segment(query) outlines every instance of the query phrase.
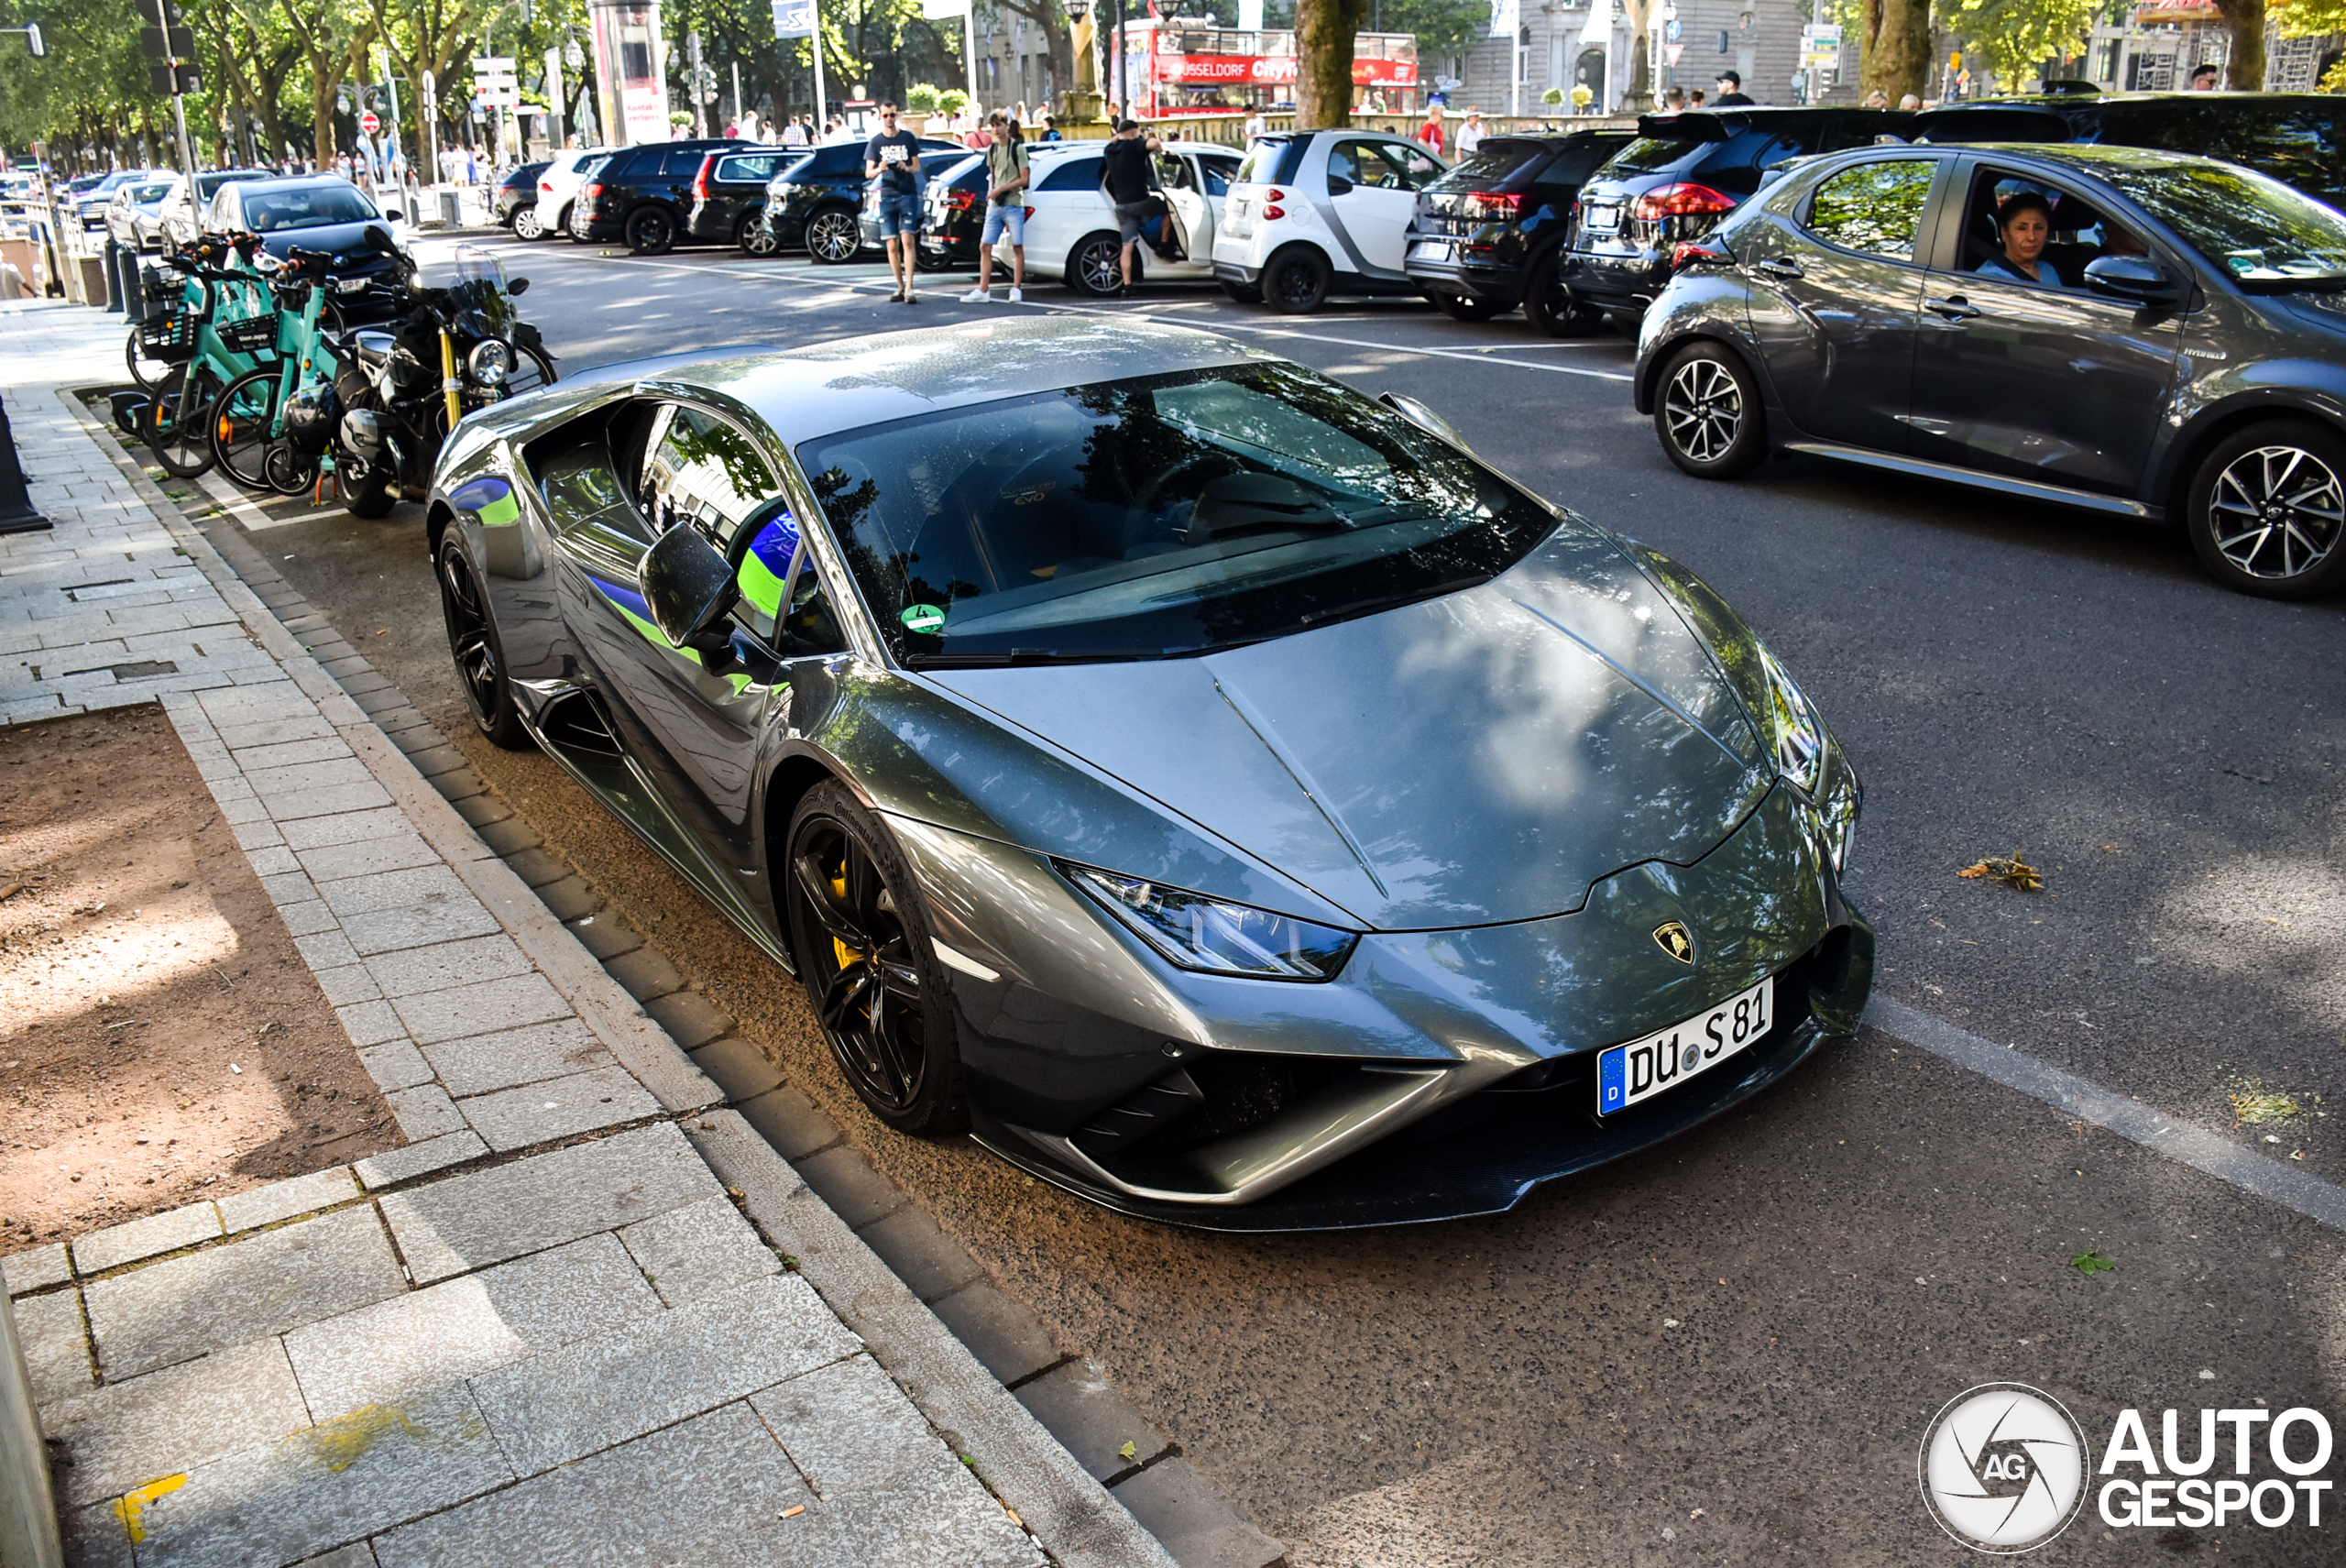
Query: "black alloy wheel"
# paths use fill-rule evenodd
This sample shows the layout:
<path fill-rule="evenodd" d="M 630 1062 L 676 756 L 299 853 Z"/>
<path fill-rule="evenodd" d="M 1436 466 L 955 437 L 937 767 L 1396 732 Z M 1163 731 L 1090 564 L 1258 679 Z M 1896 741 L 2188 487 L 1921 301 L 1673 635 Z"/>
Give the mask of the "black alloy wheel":
<path fill-rule="evenodd" d="M 1662 372 L 1653 415 L 1657 433 L 1668 455 L 1682 471 L 1698 478 L 1725 479 L 1738 477 L 1758 464 L 1766 453 L 1764 417 L 1756 384 L 1738 356 L 1716 343 L 1698 342 L 1681 351 Z"/>
<path fill-rule="evenodd" d="M 545 229 L 539 217 L 534 202 L 518 206 L 513 213 L 510 226 L 517 238 L 525 241 L 535 241 L 544 236 Z"/>
<path fill-rule="evenodd" d="M 209 433 L 213 406 L 219 386 L 209 370 L 199 370 L 191 384 L 185 366 L 174 366 L 139 416 L 139 433 L 166 472 L 177 477 L 192 478 L 211 469 L 214 459 Z"/>
<path fill-rule="evenodd" d="M 1533 264 L 1528 278 L 1522 306 L 1527 321 L 1539 332 L 1552 338 L 1575 338 L 1592 334 L 1605 323 L 1602 313 L 1576 304 L 1569 288 L 1561 281 L 1562 247 L 1552 249 Z"/>
<path fill-rule="evenodd" d="M 468 707 L 483 734 L 502 749 L 529 750 L 534 743 L 522 722 L 509 681 L 501 643 L 476 573 L 464 550 L 459 524 L 451 523 L 443 532 L 438 548 L 436 566 L 446 632 L 455 670 Z"/>
<path fill-rule="evenodd" d="M 665 208 L 655 203 L 641 207 L 630 215 L 624 226 L 624 237 L 631 252 L 641 255 L 658 255 L 672 250 L 675 239 L 676 226 L 674 217 Z"/>
<path fill-rule="evenodd" d="M 2310 420 L 2282 420 L 2252 426 L 2220 442 L 2199 465 L 2187 492 L 2187 528 L 2195 552 L 2210 575 L 2233 590 L 2279 600 L 2319 598 L 2346 586 L 2346 436 Z"/>
<path fill-rule="evenodd" d="M 1307 314 L 1315 312 L 1324 303 L 1332 282 L 1332 272 L 1325 258 L 1314 247 L 1299 244 L 1275 255 L 1265 268 L 1262 282 L 1263 294 L 1271 306 L 1284 313 Z"/>
<path fill-rule="evenodd" d="M 1431 293 L 1427 296 L 1445 314 L 1454 320 L 1469 323 L 1488 322 L 1513 307 L 1494 302 L 1452 293 Z"/>
<path fill-rule="evenodd" d="M 1064 280 L 1078 292 L 1095 298 L 1114 297 L 1122 288 L 1121 243 L 1114 232 L 1102 231 L 1085 236 L 1073 247 L 1065 265 Z M 1135 256 L 1136 282 L 1139 258 Z"/>
<path fill-rule="evenodd" d="M 743 255 L 754 258 L 771 258 L 779 248 L 778 242 L 764 223 L 762 211 L 754 211 L 745 215 L 737 225 L 735 237 L 737 246 Z"/>
<path fill-rule="evenodd" d="M 787 904 L 791 941 L 817 1022 L 850 1086 L 875 1115 L 899 1132 L 926 1137 L 961 1132 L 969 1124 L 947 982 L 926 932 L 911 871 L 879 822 L 843 784 L 830 780 L 810 790 L 794 814 L 788 838 Z"/>
<path fill-rule="evenodd" d="M 845 264 L 853 260 L 861 247 L 857 214 L 850 208 L 833 206 L 818 211 L 808 219 L 805 233 L 806 247 L 813 261 L 831 265 Z"/>

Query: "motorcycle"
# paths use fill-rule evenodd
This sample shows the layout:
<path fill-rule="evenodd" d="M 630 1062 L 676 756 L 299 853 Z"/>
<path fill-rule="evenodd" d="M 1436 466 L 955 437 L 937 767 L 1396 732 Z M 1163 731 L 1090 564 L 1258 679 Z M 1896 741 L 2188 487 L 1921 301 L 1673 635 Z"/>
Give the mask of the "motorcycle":
<path fill-rule="evenodd" d="M 527 279 L 508 280 L 495 258 L 466 245 L 456 247 L 454 281 L 443 288 L 422 283 L 418 264 L 396 246 L 388 231 L 371 225 L 364 234 L 367 244 L 396 259 L 408 312 L 384 326 L 356 329 L 344 338 L 340 367 L 331 387 L 306 395 L 340 405 L 314 425 L 331 429 L 334 475 L 346 510 L 361 518 L 380 518 L 400 499 L 423 499 L 443 441 L 465 413 L 556 381 L 555 367 L 535 326 L 521 321 L 513 302 L 529 287 Z"/>

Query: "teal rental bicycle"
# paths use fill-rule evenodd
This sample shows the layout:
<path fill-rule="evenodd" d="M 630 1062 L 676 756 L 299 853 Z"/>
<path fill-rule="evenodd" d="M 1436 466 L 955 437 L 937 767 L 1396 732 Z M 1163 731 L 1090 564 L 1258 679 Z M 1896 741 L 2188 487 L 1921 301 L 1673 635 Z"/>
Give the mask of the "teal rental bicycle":
<path fill-rule="evenodd" d="M 330 420 L 331 388 L 342 366 L 337 345 L 319 326 L 330 283 L 331 254 L 295 247 L 269 274 L 269 288 L 276 302 L 272 357 L 230 381 L 215 399 L 209 424 L 213 456 L 225 475 L 246 489 L 298 495 L 318 485 L 330 440 L 289 440 L 289 419 L 296 424 L 311 414 Z"/>
<path fill-rule="evenodd" d="M 258 236 L 206 236 L 168 258 L 186 277 L 180 306 L 137 324 L 141 353 L 172 366 L 138 418 L 139 433 L 167 472 L 179 478 L 195 477 L 214 466 L 210 413 L 220 390 L 275 353 L 278 314 L 260 273 L 236 266 L 259 252 Z"/>

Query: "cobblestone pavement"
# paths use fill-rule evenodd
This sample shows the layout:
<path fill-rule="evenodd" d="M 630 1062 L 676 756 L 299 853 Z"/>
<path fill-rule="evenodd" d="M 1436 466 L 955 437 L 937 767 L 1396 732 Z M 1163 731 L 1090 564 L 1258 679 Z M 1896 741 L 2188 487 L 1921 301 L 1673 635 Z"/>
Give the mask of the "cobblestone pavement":
<path fill-rule="evenodd" d="M 444 766 L 427 726 L 378 723 L 192 531 L 158 512 L 56 390 L 105 363 L 120 323 L 82 310 L 0 306 L 0 379 L 21 459 L 53 532 L 0 539 L 0 723 L 160 701 L 410 1141 L 383 1155 L 0 1259 L 58 1469 L 71 1560 L 87 1564 L 506 1563 L 620 1560 L 856 1564 L 1170 1563 L 1161 1548 L 1019 1407 L 741 1119 L 724 1094 L 426 779 Z"/>

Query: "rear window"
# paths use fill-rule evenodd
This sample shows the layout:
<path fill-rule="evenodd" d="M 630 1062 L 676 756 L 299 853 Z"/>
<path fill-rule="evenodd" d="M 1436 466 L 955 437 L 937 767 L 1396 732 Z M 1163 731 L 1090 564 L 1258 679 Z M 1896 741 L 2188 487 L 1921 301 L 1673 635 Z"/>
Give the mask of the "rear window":
<path fill-rule="evenodd" d="M 1243 160 L 1237 177 L 1237 183 L 1274 184 L 1293 182 L 1310 140 L 1308 135 L 1266 140 L 1250 149 Z"/>
<path fill-rule="evenodd" d="M 1694 158 L 1707 147 L 1722 145 L 1694 140 L 1671 138 L 1640 138 L 1623 148 L 1603 166 L 1601 173 L 1616 177 L 1661 173 Z"/>
<path fill-rule="evenodd" d="M 1042 192 L 1069 192 L 1096 190 L 1101 181 L 1102 160 L 1097 157 L 1069 159 L 1055 166 L 1035 188 Z"/>
<path fill-rule="evenodd" d="M 734 182 L 762 182 L 771 178 L 780 166 L 784 154 L 773 153 L 728 157 L 720 159 L 715 171 L 715 178 L 720 181 Z"/>
<path fill-rule="evenodd" d="M 1435 192 L 1484 190 L 1494 187 L 1547 159 L 1551 150 L 1548 144 L 1531 140 L 1495 139 L 1484 141 L 1477 150 L 1426 188 Z"/>

